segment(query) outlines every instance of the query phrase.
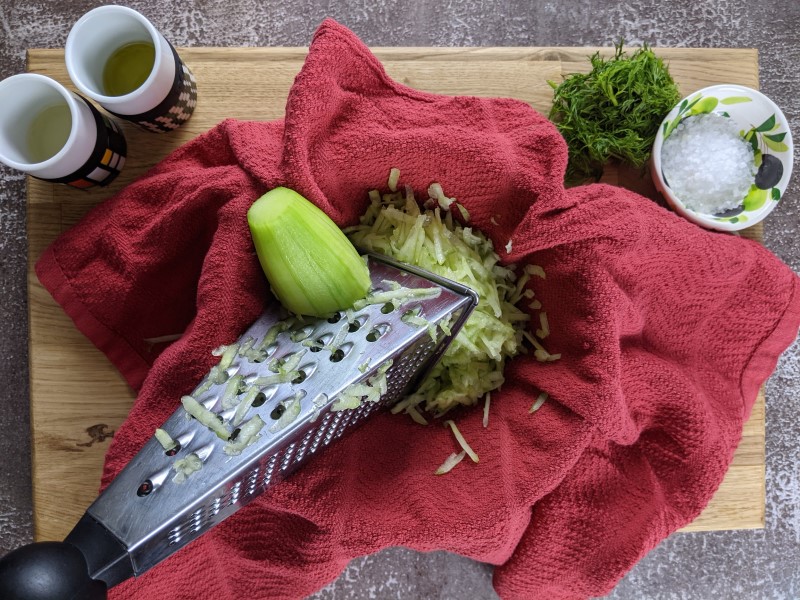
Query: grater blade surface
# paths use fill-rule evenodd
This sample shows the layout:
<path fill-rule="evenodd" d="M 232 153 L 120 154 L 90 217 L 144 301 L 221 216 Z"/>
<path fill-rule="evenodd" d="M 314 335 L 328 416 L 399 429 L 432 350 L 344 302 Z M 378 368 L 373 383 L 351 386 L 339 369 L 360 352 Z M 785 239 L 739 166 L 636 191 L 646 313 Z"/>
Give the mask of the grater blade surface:
<path fill-rule="evenodd" d="M 390 406 L 406 395 L 444 351 L 479 300 L 471 289 L 423 270 L 371 253 L 368 258 L 373 290 L 387 290 L 387 282 L 396 282 L 405 288 L 439 288 L 438 297 L 408 300 L 389 311 L 386 305 L 371 305 L 348 316 L 300 322 L 280 333 L 268 347 L 268 360 L 255 363 L 238 354 L 226 371 L 226 378 L 239 374 L 252 385 L 258 377 L 275 374 L 268 369 L 272 362 L 304 350 L 298 368 L 304 375 L 293 382 L 263 386 L 263 404 L 248 410 L 247 420 L 257 413 L 266 424 L 257 440 L 234 457 L 223 452 L 225 442 L 179 407 L 162 427 L 180 444 L 178 453 L 168 457 L 163 447 L 152 437 L 86 512 L 124 544 L 137 577 L 235 512 L 380 409 Z M 330 410 L 341 392 L 354 384 L 368 382 L 389 361 L 384 390 L 377 402 L 362 401 L 358 409 Z M 280 309 L 267 310 L 240 338 L 240 343 L 252 338 L 257 346 L 274 324 L 285 321 L 288 315 Z M 226 383 L 200 385 L 209 389 L 195 397 L 202 405 L 230 421 L 235 409 L 221 407 Z M 174 482 L 173 462 L 192 453 L 201 459 L 202 467 L 181 483 Z M 299 396 L 300 410 L 295 419 L 277 430 L 281 409 Z M 437 327 L 436 341 L 427 328 L 405 322 L 410 309 Z M 316 342 L 341 341 L 334 352 L 333 346 L 312 353 L 310 345 Z"/>

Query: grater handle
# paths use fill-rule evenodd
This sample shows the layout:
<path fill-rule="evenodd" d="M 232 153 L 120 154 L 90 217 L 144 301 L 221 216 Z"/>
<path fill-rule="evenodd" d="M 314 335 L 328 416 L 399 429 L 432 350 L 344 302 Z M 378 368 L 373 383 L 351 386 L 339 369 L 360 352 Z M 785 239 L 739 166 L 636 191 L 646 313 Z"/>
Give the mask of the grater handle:
<path fill-rule="evenodd" d="M 88 571 L 87 562 L 81 550 L 72 544 L 65 542 L 38 542 L 21 547 L 0 559 L 0 596 L 6 600 L 106 600 L 106 583 L 90 578 Z"/>
<path fill-rule="evenodd" d="M 132 576 L 133 572 L 128 553 L 122 544 L 100 524 L 85 514 L 63 542 L 39 542 L 18 548 L 0 559 L 0 597 L 4 600 L 106 600 L 107 589 Z"/>

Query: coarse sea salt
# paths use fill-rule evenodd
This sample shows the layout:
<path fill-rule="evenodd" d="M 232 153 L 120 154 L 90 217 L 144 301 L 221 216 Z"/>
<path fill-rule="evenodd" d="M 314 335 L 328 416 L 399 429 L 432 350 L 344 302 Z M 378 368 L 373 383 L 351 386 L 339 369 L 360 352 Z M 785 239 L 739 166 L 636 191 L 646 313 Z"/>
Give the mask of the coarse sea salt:
<path fill-rule="evenodd" d="M 670 188 L 686 207 L 700 213 L 717 214 L 740 206 L 754 181 L 756 170 L 753 147 L 740 136 L 738 127 L 732 119 L 711 113 L 686 118 L 676 128 L 663 144 L 661 157 L 663 174 Z"/>

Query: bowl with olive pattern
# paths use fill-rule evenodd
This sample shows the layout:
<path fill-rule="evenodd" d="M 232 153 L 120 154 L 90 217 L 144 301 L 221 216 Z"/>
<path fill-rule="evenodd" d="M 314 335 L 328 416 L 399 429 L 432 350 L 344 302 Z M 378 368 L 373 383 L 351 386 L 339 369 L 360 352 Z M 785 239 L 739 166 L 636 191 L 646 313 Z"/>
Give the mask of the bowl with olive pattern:
<path fill-rule="evenodd" d="M 651 161 L 651 175 L 656 186 L 675 212 L 705 228 L 723 231 L 737 231 L 751 226 L 763 220 L 779 203 L 788 185 L 793 165 L 793 143 L 787 120 L 781 110 L 768 98 L 756 90 L 733 84 L 723 84 L 700 89 L 684 98 L 669 112 L 662 122 L 654 143 Z M 743 140 L 751 145 L 757 171 L 753 182 L 738 207 L 715 214 L 693 211 L 671 189 L 662 169 L 661 152 L 663 143 L 683 120 L 697 115 L 713 113 L 734 120 Z"/>

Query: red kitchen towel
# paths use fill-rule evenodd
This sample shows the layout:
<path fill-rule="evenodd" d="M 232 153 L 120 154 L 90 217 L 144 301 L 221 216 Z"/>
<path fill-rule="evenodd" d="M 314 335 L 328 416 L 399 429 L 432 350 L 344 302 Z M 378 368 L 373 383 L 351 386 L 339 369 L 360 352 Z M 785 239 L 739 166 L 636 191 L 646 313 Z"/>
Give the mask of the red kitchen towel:
<path fill-rule="evenodd" d="M 403 181 L 422 193 L 435 180 L 468 208 L 474 226 L 486 232 L 508 262 L 540 264 L 548 277 L 532 283 L 552 326 L 547 348 L 563 358 L 545 365 L 526 355 L 509 362 L 502 391 L 493 395 L 488 427 L 483 428 L 481 410 L 464 411 L 457 424 L 480 456 L 480 464 L 465 461 L 445 477 L 432 474 L 455 446 L 451 432 L 437 423 L 422 428 L 403 416 L 379 415 L 311 461 L 305 468 L 154 569 L 113 589 L 111 598 L 301 598 L 332 581 L 352 558 L 398 544 L 423 551 L 444 549 L 495 565 L 494 585 L 501 598 L 583 598 L 607 593 L 648 550 L 699 514 L 722 481 L 761 383 L 771 374 L 780 353 L 795 339 L 800 321 L 799 278 L 764 248 L 743 238 L 704 231 L 629 191 L 601 184 L 564 190 L 565 144 L 552 125 L 524 103 L 515 100 L 441 96 L 415 91 L 392 81 L 370 51 L 348 30 L 329 19 L 320 27 L 287 101 L 285 121 L 267 123 L 226 121 L 185 146 L 95 210 L 51 246 L 35 266 L 40 279 L 84 333 L 108 355 L 139 394 L 129 417 L 118 431 L 108 453 L 103 486 L 113 478 L 214 362 L 210 349 L 235 340 L 271 299 L 253 249 L 244 217 L 251 202 L 278 184 L 299 190 L 342 225 L 354 224 L 368 203 L 367 191 L 384 183 L 391 166 L 401 169 Z M 541 389 L 550 397 L 535 415 L 528 411 Z M 182 333 L 173 344 L 156 339 Z"/>

